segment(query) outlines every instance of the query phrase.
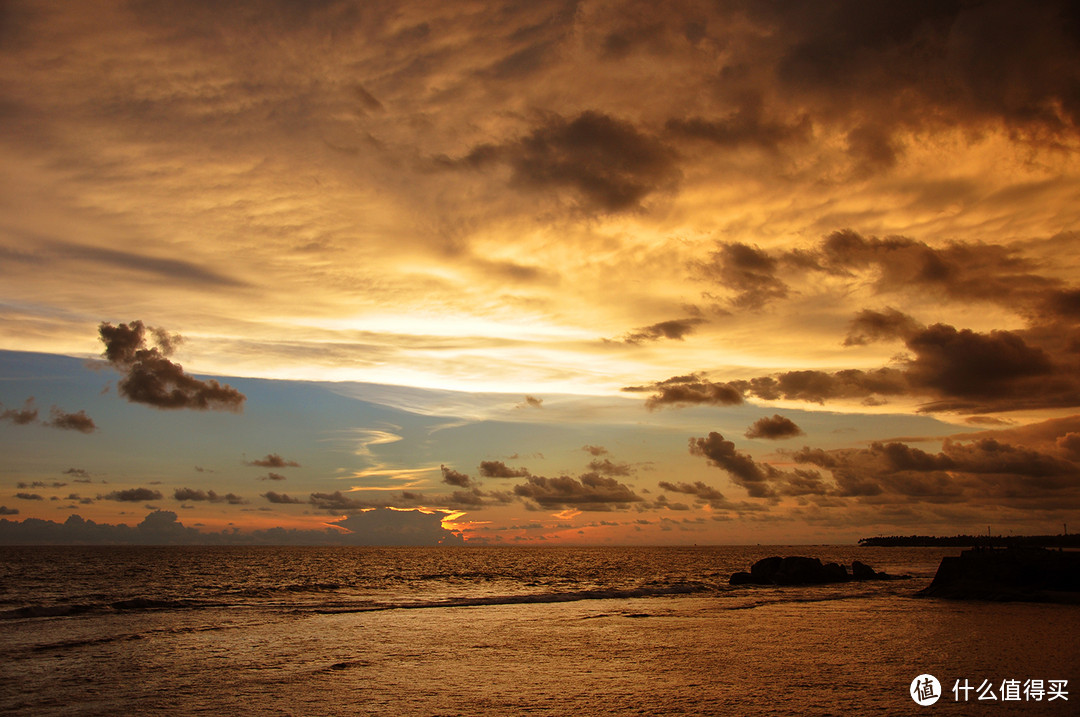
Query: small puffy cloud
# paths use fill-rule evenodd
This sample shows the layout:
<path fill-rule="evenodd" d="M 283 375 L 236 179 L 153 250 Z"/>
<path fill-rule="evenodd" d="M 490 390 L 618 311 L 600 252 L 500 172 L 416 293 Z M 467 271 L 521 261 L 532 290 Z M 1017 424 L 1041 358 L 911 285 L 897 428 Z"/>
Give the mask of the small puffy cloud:
<path fill-rule="evenodd" d="M 175 500 L 182 501 L 187 501 L 210 502 L 217 503 L 226 502 L 233 505 L 245 504 L 247 501 L 240 496 L 232 493 L 221 495 L 212 490 L 208 491 L 186 488 L 179 488 L 174 490 L 173 496 Z"/>
<path fill-rule="evenodd" d="M 377 506 L 369 502 L 346 496 L 339 490 L 332 493 L 311 493 L 308 502 L 319 510 L 338 513 L 369 509 Z"/>
<path fill-rule="evenodd" d="M 543 408 L 543 400 L 532 396 L 526 395 L 523 402 L 516 405 L 516 408 L 524 408 L 528 407 L 538 409 Z"/>
<path fill-rule="evenodd" d="M 756 462 L 752 457 L 735 449 L 735 444 L 716 432 L 710 432 L 706 438 L 689 438 L 689 449 L 691 454 L 706 457 L 709 463 L 727 472 L 737 484 L 745 488 L 752 497 L 775 497 L 775 491 L 771 483 L 779 478 L 781 473 L 770 465 Z"/>
<path fill-rule="evenodd" d="M 104 356 L 123 376 L 118 383 L 119 393 L 131 402 L 140 403 L 162 409 L 184 409 L 241 411 L 246 397 L 237 390 L 212 379 L 200 380 L 185 373 L 180 365 L 166 358 L 181 340 L 179 336 L 170 336 L 160 329 L 149 328 L 158 345 L 150 347 L 147 342 L 148 330 L 140 320 L 126 324 L 113 325 L 103 322 L 99 327 L 100 338 L 105 345 Z"/>
<path fill-rule="evenodd" d="M 608 450 L 602 446 L 586 445 L 582 447 L 582 450 L 594 456 L 600 456 L 608 454 Z"/>
<path fill-rule="evenodd" d="M 607 458 L 601 459 L 598 458 L 591 461 L 586 465 L 589 471 L 604 475 L 615 476 L 629 476 L 632 471 L 630 464 L 620 463 L 616 463 Z"/>
<path fill-rule="evenodd" d="M 702 318 L 688 318 L 682 319 L 665 321 L 633 330 L 622 337 L 621 342 L 628 344 L 638 344 L 646 342 L 654 342 L 662 339 L 681 340 L 695 331 L 698 326 L 708 321 Z"/>
<path fill-rule="evenodd" d="M 0 413 L 0 420 L 9 421 L 16 425 L 28 425 L 36 421 L 38 416 L 38 411 L 34 404 L 34 398 L 30 397 L 25 401 L 22 409 L 7 409 Z"/>
<path fill-rule="evenodd" d="M 804 435 L 802 429 L 788 418 L 775 414 L 771 417 L 764 417 L 754 422 L 748 429 L 744 435 L 749 438 L 781 439 Z"/>
<path fill-rule="evenodd" d="M 490 478 L 509 478 L 524 477 L 530 474 L 526 468 L 511 468 L 501 461 L 482 461 L 479 465 L 479 471 L 482 476 Z"/>
<path fill-rule="evenodd" d="M 271 453 L 263 458 L 246 461 L 245 465 L 270 468 L 300 467 L 299 463 L 293 460 L 286 459 L 276 453 Z"/>
<path fill-rule="evenodd" d="M 268 491 L 261 496 L 265 498 L 271 503 L 278 504 L 301 504 L 306 502 L 300 498 L 291 497 L 286 494 L 272 491 Z"/>
<path fill-rule="evenodd" d="M 467 475 L 441 464 L 440 469 L 442 473 L 442 482 L 454 486 L 464 488 L 472 486 L 472 479 Z"/>
<path fill-rule="evenodd" d="M 729 507 L 730 503 L 720 491 L 708 485 L 701 481 L 697 481 L 692 484 L 681 482 L 675 483 L 667 481 L 661 481 L 658 486 L 667 491 L 694 496 L 697 500 L 706 501 L 713 507 L 722 508 Z"/>
<path fill-rule="evenodd" d="M 529 475 L 525 482 L 514 487 L 513 493 L 544 509 L 557 509 L 572 508 L 585 511 L 606 511 L 618 508 L 623 509 L 643 500 L 630 487 L 617 481 L 613 478 L 602 476 L 595 472 L 582 474 L 578 479 L 567 476 L 552 478 Z"/>
<path fill-rule="evenodd" d="M 638 392 L 655 391 L 655 394 L 646 400 L 645 406 L 649 411 L 666 406 L 709 405 L 723 406 L 738 405 L 744 402 L 743 391 L 732 383 L 715 383 L 696 375 L 678 376 L 646 386 L 637 386 L 622 388 L 627 392 Z"/>
<path fill-rule="evenodd" d="M 3 505 L 0 505 L 0 516 L 18 515 L 20 511 L 16 508 L 9 508 Z"/>
<path fill-rule="evenodd" d="M 50 410 L 50 416 L 49 420 L 44 422 L 44 425 L 55 428 L 66 430 L 73 430 L 88 434 L 94 432 L 97 427 L 92 419 L 82 410 L 72 413 L 66 412 L 54 406 Z"/>
<path fill-rule="evenodd" d="M 84 469 L 80 468 L 76 468 L 72 467 L 62 472 L 65 475 L 70 475 L 80 479 L 89 479 L 92 475 Z"/>
<path fill-rule="evenodd" d="M 160 500 L 162 496 L 161 492 L 151 489 L 140 487 L 130 489 L 114 491 L 101 497 L 105 499 L 123 502 L 142 502 L 152 500 Z"/>
<path fill-rule="evenodd" d="M 205 501 L 209 500 L 208 493 L 205 491 L 186 488 L 179 488 L 174 490 L 174 499 L 181 501 L 189 500 L 194 501 Z M 209 493 L 213 494 L 213 490 Z"/>
<path fill-rule="evenodd" d="M 40 494 L 20 492 L 15 494 L 16 498 L 24 500 L 32 500 L 41 501 L 45 499 Z"/>
<path fill-rule="evenodd" d="M 257 479 L 262 480 L 282 481 L 286 480 L 286 476 L 271 471 L 265 476 L 261 476 Z"/>

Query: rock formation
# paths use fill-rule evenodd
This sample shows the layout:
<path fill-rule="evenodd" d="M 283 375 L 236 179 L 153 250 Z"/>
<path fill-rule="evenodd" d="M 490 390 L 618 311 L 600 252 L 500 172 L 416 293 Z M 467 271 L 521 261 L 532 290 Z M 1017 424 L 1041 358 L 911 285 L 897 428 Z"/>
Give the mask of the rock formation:
<path fill-rule="evenodd" d="M 923 597 L 938 597 L 954 599 L 1013 600 L 1080 603 L 1080 552 L 1029 548 L 1009 548 L 1005 549 L 977 549 L 965 550 L 958 556 L 944 557 L 931 584 L 916 595 Z"/>
<path fill-rule="evenodd" d="M 869 566 L 859 561 L 853 561 L 850 575 L 846 566 L 835 563 L 822 564 L 818 558 L 798 556 L 781 557 L 775 556 L 757 561 L 748 572 L 735 572 L 728 581 L 733 585 L 794 585 L 834 583 L 867 580 L 887 580 L 905 576 L 892 576 L 882 572 L 876 572 Z"/>

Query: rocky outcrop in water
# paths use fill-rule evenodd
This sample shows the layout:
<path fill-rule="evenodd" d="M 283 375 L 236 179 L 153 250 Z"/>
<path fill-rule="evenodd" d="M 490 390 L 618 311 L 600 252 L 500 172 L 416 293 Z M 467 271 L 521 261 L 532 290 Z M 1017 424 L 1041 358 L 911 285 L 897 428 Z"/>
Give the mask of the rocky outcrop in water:
<path fill-rule="evenodd" d="M 965 550 L 958 556 L 944 557 L 931 584 L 916 595 L 923 597 L 1009 601 L 1026 601 L 1080 603 L 1080 552 L 1026 548 L 978 549 Z"/>
<path fill-rule="evenodd" d="M 731 585 L 793 585 L 839 583 L 855 580 L 886 580 L 909 577 L 907 576 L 892 576 L 883 572 L 878 572 L 869 566 L 859 561 L 853 561 L 850 572 L 846 566 L 835 563 L 824 564 L 817 558 L 798 556 L 781 557 L 775 556 L 757 561 L 748 572 L 736 572 L 728 579 Z"/>

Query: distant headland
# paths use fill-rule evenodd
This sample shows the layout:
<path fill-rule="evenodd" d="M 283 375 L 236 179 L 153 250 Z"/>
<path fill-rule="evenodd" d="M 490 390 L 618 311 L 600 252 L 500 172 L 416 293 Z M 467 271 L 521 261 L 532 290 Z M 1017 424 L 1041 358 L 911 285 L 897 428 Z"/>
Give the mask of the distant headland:
<path fill-rule="evenodd" d="M 1068 534 L 1026 536 L 976 535 L 936 536 L 917 535 L 901 536 L 881 536 L 859 539 L 859 545 L 871 547 L 1043 547 L 1080 548 L 1080 534 Z"/>

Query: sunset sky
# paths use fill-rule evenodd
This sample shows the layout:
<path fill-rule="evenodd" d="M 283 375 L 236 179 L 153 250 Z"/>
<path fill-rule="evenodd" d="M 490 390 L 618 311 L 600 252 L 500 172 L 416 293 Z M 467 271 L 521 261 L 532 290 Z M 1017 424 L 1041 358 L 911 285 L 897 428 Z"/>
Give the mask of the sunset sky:
<path fill-rule="evenodd" d="M 1069 2 L 449 2 L 127 0 L 62 3 L 9 1 L 0 4 L 0 395 L 0 540 L 32 540 L 73 514 L 102 526 L 98 539 L 395 542 L 838 543 L 876 534 L 1057 533 L 1080 518 L 1080 10 Z M 73 520 L 54 534 L 87 541 L 92 526 Z"/>

